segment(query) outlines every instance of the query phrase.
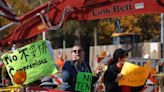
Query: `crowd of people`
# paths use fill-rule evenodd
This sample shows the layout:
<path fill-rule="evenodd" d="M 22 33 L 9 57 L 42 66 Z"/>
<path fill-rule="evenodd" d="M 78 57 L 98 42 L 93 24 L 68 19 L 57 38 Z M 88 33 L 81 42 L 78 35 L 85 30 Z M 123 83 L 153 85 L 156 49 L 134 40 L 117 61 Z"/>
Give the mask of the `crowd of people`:
<path fill-rule="evenodd" d="M 90 66 L 88 61 L 85 61 L 84 57 L 83 59 L 84 52 L 82 48 L 79 44 L 77 44 L 73 46 L 71 52 L 71 60 L 68 60 L 64 61 L 60 55 L 60 57 L 56 63 L 57 66 L 59 66 L 59 71 L 61 71 L 62 81 L 61 90 L 73 92 L 94 92 L 94 84 L 103 76 L 102 80 L 105 87 L 105 92 L 138 92 L 143 89 L 143 85 L 138 87 L 120 86 L 118 84 L 118 80 L 122 78 L 123 75 L 120 73 L 125 62 L 128 57 L 128 53 L 132 50 L 131 49 L 127 50 L 125 50 L 121 48 L 115 50 L 113 56 L 113 58 L 110 58 L 107 62 L 107 68 L 103 74 L 103 67 L 99 66 L 98 69 L 97 67 L 95 73 L 93 73 Z M 50 77 L 47 78 L 47 77 L 40 81 L 50 80 Z M 44 82 L 40 85 L 44 86 Z"/>
<path fill-rule="evenodd" d="M 70 60 L 65 61 L 65 62 L 62 69 L 62 77 L 63 81 L 62 86 L 62 90 L 74 92 L 79 92 L 79 89 L 78 91 L 77 86 L 79 86 L 77 82 L 79 82 L 77 77 L 79 73 L 83 72 L 86 73 L 90 73 L 92 77 L 92 79 L 90 87 L 91 87 L 90 90 L 86 91 L 87 92 L 93 92 L 94 88 L 93 86 L 100 77 L 101 76 L 103 71 L 102 67 L 98 67 L 96 70 L 96 74 L 94 75 L 93 75 L 90 67 L 88 63 L 88 61 L 84 61 L 84 60 L 82 57 L 83 51 L 80 45 L 76 45 L 74 46 L 73 46 L 71 54 L 72 55 L 72 59 Z M 113 58 L 108 60 L 111 60 L 106 62 L 108 62 L 108 67 L 103 74 L 103 82 L 105 86 L 105 92 L 138 92 L 143 89 L 143 85 L 138 87 L 120 86 L 118 84 L 118 80 L 124 76 L 120 73 L 123 66 L 125 62 L 128 57 L 128 53 L 132 50 L 131 49 L 127 50 L 125 50 L 121 48 L 114 50 Z M 83 90 L 84 89 L 82 87 L 81 90 Z M 82 85 L 84 88 L 85 88 L 84 85 Z M 81 79 L 82 81 L 82 77 L 80 77 Z"/>

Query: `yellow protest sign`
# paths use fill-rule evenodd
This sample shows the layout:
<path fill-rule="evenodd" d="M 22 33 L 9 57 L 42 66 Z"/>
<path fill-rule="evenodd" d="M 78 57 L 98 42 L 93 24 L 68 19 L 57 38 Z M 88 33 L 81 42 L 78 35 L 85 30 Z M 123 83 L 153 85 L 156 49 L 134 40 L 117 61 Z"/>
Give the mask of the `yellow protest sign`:
<path fill-rule="evenodd" d="M 150 60 L 148 60 L 145 66 L 140 66 L 127 62 L 126 61 L 122 69 L 121 74 L 123 74 L 123 76 L 119 81 L 119 85 L 134 86 L 134 87 L 136 86 L 140 86 L 144 85 L 144 84 L 146 81 L 149 75 L 150 71 Z"/>

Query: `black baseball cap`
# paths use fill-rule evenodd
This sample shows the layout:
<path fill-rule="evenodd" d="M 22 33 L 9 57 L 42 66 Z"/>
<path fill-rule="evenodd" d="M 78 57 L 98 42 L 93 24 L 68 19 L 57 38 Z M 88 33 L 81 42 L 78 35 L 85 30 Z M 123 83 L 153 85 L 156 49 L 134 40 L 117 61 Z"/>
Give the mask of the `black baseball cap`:
<path fill-rule="evenodd" d="M 119 58 L 123 57 L 124 56 L 128 56 L 128 54 L 132 49 L 125 50 L 121 48 L 117 49 L 116 49 L 113 55 L 113 59 L 116 60 Z"/>

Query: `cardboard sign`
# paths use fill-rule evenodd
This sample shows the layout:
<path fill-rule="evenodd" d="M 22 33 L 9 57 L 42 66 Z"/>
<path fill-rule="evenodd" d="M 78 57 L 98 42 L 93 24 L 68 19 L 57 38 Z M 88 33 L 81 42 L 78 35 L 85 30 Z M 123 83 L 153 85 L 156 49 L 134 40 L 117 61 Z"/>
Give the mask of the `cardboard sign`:
<path fill-rule="evenodd" d="M 51 54 L 50 55 L 50 50 L 47 46 L 47 42 L 45 40 L 41 40 L 41 41 L 36 42 L 18 49 L 13 52 L 7 53 L 4 55 L 2 57 L 3 62 L 5 65 L 9 75 L 13 83 L 13 76 L 16 72 L 16 71 L 20 70 L 24 70 L 25 71 L 27 76 L 26 77 L 26 81 L 22 84 L 28 84 L 41 78 L 45 76 L 48 76 L 53 73 L 56 73 L 57 71 L 56 67 L 54 65 Z"/>
<path fill-rule="evenodd" d="M 75 91 L 84 92 L 90 92 L 91 90 L 92 78 L 92 74 L 91 73 L 79 72 L 78 73 L 76 78 Z"/>
<path fill-rule="evenodd" d="M 121 74 L 123 74 L 123 76 L 119 81 L 119 85 L 134 86 L 134 87 L 136 86 L 140 86 L 144 85 L 144 84 L 146 81 L 149 75 L 150 71 L 150 61 L 148 61 L 145 66 L 140 66 L 127 62 L 126 61 L 122 69 Z"/>
<path fill-rule="evenodd" d="M 158 64 L 159 60 L 157 59 L 148 59 L 140 58 L 136 58 L 132 57 L 134 58 L 128 58 L 128 60 L 127 61 L 140 66 L 145 66 L 145 64 L 146 64 L 148 60 L 150 60 L 150 64 L 151 68 L 156 68 L 156 64 Z"/>

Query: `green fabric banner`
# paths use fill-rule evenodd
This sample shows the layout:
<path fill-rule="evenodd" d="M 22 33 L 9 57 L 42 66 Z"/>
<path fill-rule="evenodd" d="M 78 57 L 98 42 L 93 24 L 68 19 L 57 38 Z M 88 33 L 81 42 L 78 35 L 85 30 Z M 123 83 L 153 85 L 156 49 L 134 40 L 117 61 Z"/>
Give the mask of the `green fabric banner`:
<path fill-rule="evenodd" d="M 51 54 L 50 55 L 50 50 L 48 46 L 47 45 L 47 41 L 43 40 L 39 41 L 38 41 L 29 45 L 27 45 L 14 51 L 15 52 L 9 52 L 3 55 L 2 58 L 3 62 L 5 65 L 7 69 L 9 75 L 14 85 L 15 83 L 13 81 L 13 76 L 16 72 L 16 71 L 20 70 L 24 70 L 25 71 L 27 76 L 26 75 L 26 80 L 23 84 L 25 85 L 35 81 L 42 78 L 42 77 L 47 76 L 48 76 L 53 73 L 56 73 L 57 71 L 56 67 L 54 65 Z"/>
<path fill-rule="evenodd" d="M 91 92 L 91 88 L 92 78 L 92 74 L 90 73 L 82 72 L 78 72 L 76 79 L 75 90 L 75 91 L 84 92 Z"/>

